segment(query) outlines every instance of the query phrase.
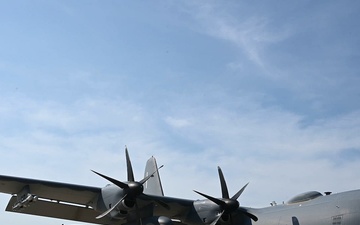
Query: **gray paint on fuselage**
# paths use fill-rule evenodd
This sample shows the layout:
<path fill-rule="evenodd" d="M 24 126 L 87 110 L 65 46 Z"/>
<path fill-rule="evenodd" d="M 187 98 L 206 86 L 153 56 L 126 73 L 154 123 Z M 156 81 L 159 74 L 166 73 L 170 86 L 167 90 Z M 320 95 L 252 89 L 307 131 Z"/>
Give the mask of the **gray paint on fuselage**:
<path fill-rule="evenodd" d="M 260 219 L 256 222 L 251 221 L 253 225 L 356 225 L 360 224 L 360 190 L 355 190 L 336 194 L 321 196 L 312 200 L 291 204 L 284 204 L 258 209 L 249 209 L 250 212 L 255 214 Z"/>

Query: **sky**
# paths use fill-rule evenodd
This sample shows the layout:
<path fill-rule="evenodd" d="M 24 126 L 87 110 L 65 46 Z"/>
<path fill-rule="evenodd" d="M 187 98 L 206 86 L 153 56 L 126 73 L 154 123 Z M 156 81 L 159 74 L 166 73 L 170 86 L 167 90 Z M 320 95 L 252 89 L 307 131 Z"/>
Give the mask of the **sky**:
<path fill-rule="evenodd" d="M 351 0 L 287 1 L 196 1 L 152 1 L 40 0 L 26 1 L 0 1 L 0 174 L 100 187 L 106 186 L 107 181 L 91 172 L 92 169 L 124 181 L 126 181 L 125 144 L 129 151 L 137 181 L 143 177 L 146 160 L 154 155 L 159 165 L 165 165 L 160 171 L 165 195 L 190 199 L 202 198 L 191 190 L 197 190 L 216 197 L 221 195 L 217 166 L 222 168 L 231 196 L 247 183 L 251 182 L 239 199 L 241 205 L 251 207 L 264 207 L 274 200 L 281 203 L 300 193 L 312 190 L 339 192 L 360 188 L 360 152 L 360 49 L 360 2 Z M 10 196 L 0 193 L 0 221 L 8 225 L 31 224 L 57 225 L 62 224 L 83 224 L 70 221 L 4 212 Z"/>

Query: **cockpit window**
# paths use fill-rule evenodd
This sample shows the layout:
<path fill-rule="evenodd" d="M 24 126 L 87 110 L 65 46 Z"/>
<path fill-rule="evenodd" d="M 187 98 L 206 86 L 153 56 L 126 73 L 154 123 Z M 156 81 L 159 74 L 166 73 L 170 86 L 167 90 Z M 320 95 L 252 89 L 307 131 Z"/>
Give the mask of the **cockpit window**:
<path fill-rule="evenodd" d="M 291 199 L 287 202 L 287 204 L 291 204 L 303 202 L 311 200 L 316 198 L 320 196 L 322 196 L 323 195 L 319 192 L 315 191 L 311 191 L 309 192 L 303 193 L 296 196 Z"/>

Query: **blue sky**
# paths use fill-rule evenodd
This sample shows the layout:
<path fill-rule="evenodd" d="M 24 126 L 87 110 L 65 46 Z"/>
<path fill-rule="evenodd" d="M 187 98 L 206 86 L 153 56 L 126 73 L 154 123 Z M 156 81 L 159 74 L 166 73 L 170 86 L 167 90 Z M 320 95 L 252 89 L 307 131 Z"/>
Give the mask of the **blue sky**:
<path fill-rule="evenodd" d="M 301 192 L 312 190 L 339 192 L 359 188 L 360 152 L 360 75 L 360 29 L 358 25 L 360 5 L 357 1 L 268 1 L 264 2 L 244 1 L 54 1 L 0 1 L 0 148 L 2 155 L 0 162 L 1 174 L 20 176 L 103 187 L 106 182 L 89 171 L 93 169 L 122 180 L 126 180 L 124 145 L 128 145 L 137 180 L 142 178 L 145 161 L 153 155 L 166 166 L 160 171 L 166 195 L 195 199 L 200 197 L 191 191 L 195 189 L 215 196 L 221 196 L 216 166 L 222 167 L 231 195 L 250 180 L 250 184 L 241 197 L 241 204 L 254 207 L 267 206 L 272 201 L 282 202 Z M 0 212 L 0 219 L 10 225 L 27 223 L 46 224 L 70 224 L 66 221 Z M 0 195 L 1 209 L 6 207 L 9 196 Z"/>

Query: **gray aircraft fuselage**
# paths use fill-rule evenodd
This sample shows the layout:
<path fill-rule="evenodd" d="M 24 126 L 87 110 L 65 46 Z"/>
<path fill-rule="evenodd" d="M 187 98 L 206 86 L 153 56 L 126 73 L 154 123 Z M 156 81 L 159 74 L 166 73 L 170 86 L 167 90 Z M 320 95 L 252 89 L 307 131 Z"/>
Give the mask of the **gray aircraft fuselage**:
<path fill-rule="evenodd" d="M 254 225 L 360 225 L 360 190 L 353 190 L 355 191 L 342 192 L 342 193 L 320 196 L 314 199 L 306 201 L 289 204 L 282 204 L 260 209 L 251 209 L 250 211 L 258 217 L 258 222 L 247 220 Z"/>

